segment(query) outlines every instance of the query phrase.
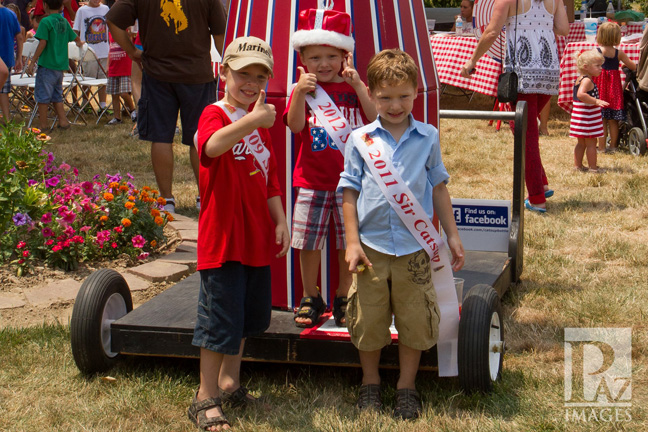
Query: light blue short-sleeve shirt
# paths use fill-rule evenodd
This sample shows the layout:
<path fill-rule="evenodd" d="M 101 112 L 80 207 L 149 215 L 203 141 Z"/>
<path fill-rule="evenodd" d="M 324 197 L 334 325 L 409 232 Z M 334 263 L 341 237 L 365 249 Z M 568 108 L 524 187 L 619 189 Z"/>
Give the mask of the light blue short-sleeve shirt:
<path fill-rule="evenodd" d="M 345 155 L 344 170 L 338 185 L 338 191 L 347 188 L 360 192 L 357 205 L 360 239 L 364 244 L 382 253 L 398 256 L 406 255 L 421 250 L 420 246 L 388 202 L 356 147 L 358 145 L 365 145 L 361 138 L 364 133 L 382 138 L 387 156 L 391 159 L 395 169 L 400 175 L 428 215 L 431 220 L 433 216 L 433 187 L 442 182 L 448 182 L 449 176 L 441 158 L 438 130 L 434 126 L 416 121 L 410 113 L 410 126 L 397 143 L 389 132 L 383 128 L 378 118 L 372 123 L 354 131 L 347 142 Z"/>

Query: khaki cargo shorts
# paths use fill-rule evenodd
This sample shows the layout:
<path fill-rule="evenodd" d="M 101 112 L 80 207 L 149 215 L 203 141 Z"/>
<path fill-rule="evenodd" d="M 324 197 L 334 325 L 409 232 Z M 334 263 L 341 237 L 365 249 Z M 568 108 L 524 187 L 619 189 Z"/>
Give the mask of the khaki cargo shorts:
<path fill-rule="evenodd" d="M 368 269 L 361 273 L 355 274 L 348 294 L 347 325 L 353 344 L 361 351 L 372 351 L 380 349 L 391 343 L 391 334 L 389 328 L 394 314 L 395 327 L 398 331 L 399 343 L 418 350 L 427 350 L 436 344 L 438 337 L 439 320 L 440 314 L 436 299 L 436 295 L 431 279 L 431 269 L 429 255 L 423 250 L 400 257 L 384 254 L 363 245 L 363 249 L 373 265 L 375 277 Z"/>

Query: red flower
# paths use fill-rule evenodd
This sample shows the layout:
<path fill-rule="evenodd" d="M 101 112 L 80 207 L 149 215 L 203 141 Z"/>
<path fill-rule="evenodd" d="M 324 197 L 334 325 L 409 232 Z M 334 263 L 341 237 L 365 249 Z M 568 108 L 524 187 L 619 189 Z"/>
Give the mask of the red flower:
<path fill-rule="evenodd" d="M 20 241 L 16 246 L 17 249 L 21 249 L 25 247 L 26 247 L 26 243 L 24 241 Z"/>
<path fill-rule="evenodd" d="M 26 258 L 30 256 L 30 254 L 29 250 L 25 250 L 22 252 L 22 256 L 25 258 Z"/>

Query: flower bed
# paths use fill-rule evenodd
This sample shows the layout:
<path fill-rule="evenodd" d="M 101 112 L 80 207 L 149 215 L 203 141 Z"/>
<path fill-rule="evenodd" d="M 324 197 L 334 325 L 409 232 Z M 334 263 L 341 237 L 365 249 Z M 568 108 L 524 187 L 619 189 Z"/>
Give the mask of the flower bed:
<path fill-rule="evenodd" d="M 0 172 L 5 173 L 0 183 L 0 262 L 14 265 L 19 276 L 33 269 L 34 260 L 43 260 L 48 266 L 72 271 L 82 262 L 128 256 L 133 261 L 144 259 L 167 241 L 162 230 L 172 216 L 162 210 L 165 203 L 157 191 L 147 186 L 135 187 L 131 174 L 97 175 L 90 181 L 80 181 L 78 170 L 64 163 L 57 164 L 52 153 L 46 151 L 47 142 L 39 139 L 40 131 L 36 129 L 26 130 L 13 126 L 4 127 L 0 141 Z"/>

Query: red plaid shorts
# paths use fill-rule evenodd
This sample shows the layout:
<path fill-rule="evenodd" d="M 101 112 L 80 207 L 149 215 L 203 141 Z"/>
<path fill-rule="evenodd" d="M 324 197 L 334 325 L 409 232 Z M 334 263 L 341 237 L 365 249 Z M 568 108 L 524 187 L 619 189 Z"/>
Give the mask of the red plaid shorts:
<path fill-rule="evenodd" d="M 330 217 L 332 213 L 336 231 L 336 248 L 343 251 L 346 247 L 342 208 L 342 192 L 322 191 L 299 188 L 292 219 L 292 247 L 301 250 L 322 250 L 328 235 Z"/>

